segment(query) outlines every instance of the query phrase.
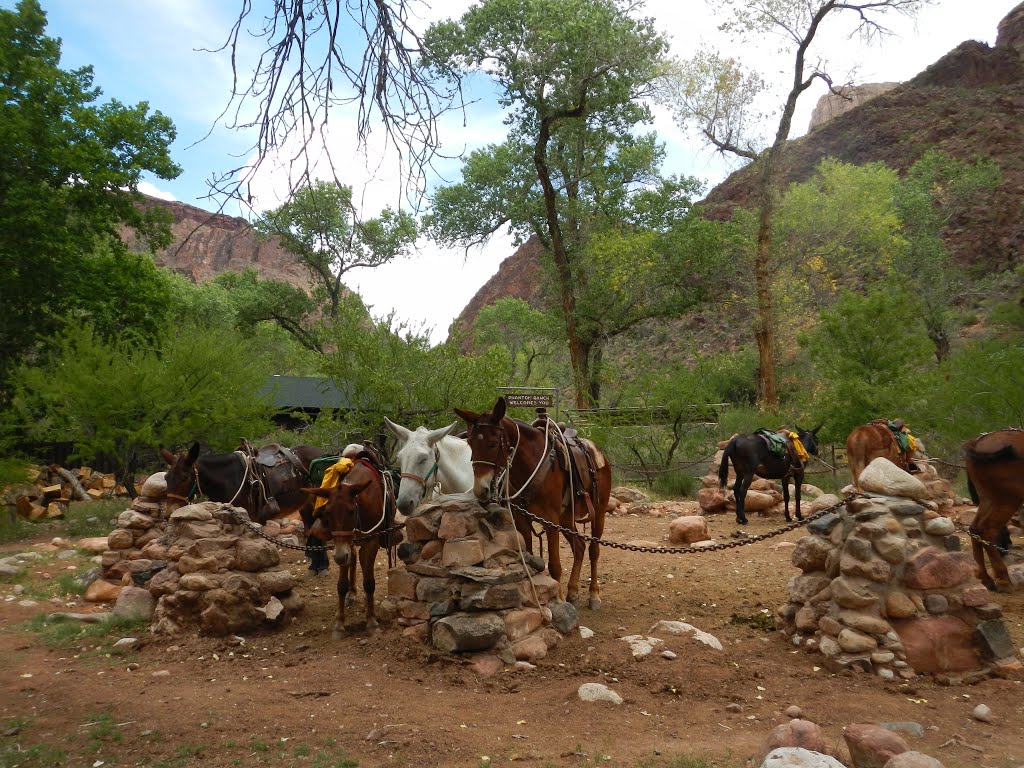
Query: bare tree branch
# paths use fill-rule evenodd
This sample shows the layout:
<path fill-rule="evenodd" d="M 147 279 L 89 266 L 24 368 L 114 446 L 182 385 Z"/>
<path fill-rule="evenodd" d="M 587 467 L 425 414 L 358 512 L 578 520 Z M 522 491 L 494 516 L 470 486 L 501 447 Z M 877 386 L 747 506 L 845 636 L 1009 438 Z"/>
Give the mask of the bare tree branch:
<path fill-rule="evenodd" d="M 344 158 L 333 158 L 327 140 L 330 117 L 340 109 L 355 109 L 356 143 L 363 148 L 374 130 L 383 130 L 385 147 L 398 153 L 402 175 L 399 194 L 417 206 L 425 187 L 426 173 L 441 147 L 437 122 L 444 113 L 464 106 L 460 80 L 454 72 L 443 80 L 432 78 L 417 60 L 423 48 L 413 9 L 421 0 L 274 0 L 271 14 L 260 19 L 252 0 L 241 0 L 241 7 L 224 44 L 214 52 L 229 51 L 232 70 L 232 88 L 227 104 L 215 123 L 237 130 L 256 129 L 255 143 L 240 156 L 256 156 L 210 178 L 208 197 L 252 206 L 252 183 L 268 160 L 275 159 L 287 165 L 289 193 L 312 182 L 318 162 L 338 181 L 337 166 L 352 162 L 352 146 L 347 147 Z M 253 40 L 264 47 L 250 73 L 246 60 L 246 50 Z M 353 37 L 366 45 L 349 45 Z"/>

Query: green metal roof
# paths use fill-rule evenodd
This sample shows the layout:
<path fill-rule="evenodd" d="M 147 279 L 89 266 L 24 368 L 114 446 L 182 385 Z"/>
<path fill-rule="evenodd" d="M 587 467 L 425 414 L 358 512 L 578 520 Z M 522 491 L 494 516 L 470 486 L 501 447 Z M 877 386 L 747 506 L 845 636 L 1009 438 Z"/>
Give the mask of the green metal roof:
<path fill-rule="evenodd" d="M 271 394 L 273 406 L 281 408 L 334 409 L 350 409 L 351 403 L 348 394 L 338 387 L 332 379 L 321 377 L 310 377 L 279 375 L 272 375 L 257 392 L 260 396 Z"/>

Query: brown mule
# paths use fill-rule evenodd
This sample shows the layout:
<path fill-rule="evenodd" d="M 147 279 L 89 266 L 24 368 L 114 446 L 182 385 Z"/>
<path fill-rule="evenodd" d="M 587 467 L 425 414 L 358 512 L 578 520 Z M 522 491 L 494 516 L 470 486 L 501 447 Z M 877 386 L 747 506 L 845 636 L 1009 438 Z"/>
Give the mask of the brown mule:
<path fill-rule="evenodd" d="M 859 477 L 868 464 L 876 458 L 883 457 L 905 471 L 910 471 L 908 460 L 901 450 L 896 438 L 884 420 L 878 420 L 857 427 L 851 432 L 846 441 L 846 460 L 851 473 L 853 485 L 860 491 Z"/>
<path fill-rule="evenodd" d="M 395 508 L 394 495 L 387 490 L 381 471 L 364 459 L 356 461 L 342 482 L 332 488 L 303 488 L 310 497 L 325 498 L 328 502 L 317 510 L 317 521 L 314 535 L 334 542 L 334 561 L 339 566 L 338 593 L 338 613 L 332 633 L 332 639 L 341 639 L 345 630 L 345 608 L 350 589 L 354 590 L 357 561 L 363 572 L 363 585 L 366 604 L 366 629 L 371 630 L 377 627 L 374 602 L 375 584 L 374 563 L 384 538 L 387 543 L 389 535 L 397 538 L 400 534 L 394 533 L 370 537 L 360 543 L 355 542 L 356 538 L 388 528 L 394 522 Z"/>
<path fill-rule="evenodd" d="M 549 522 L 574 530 L 576 521 L 587 517 L 593 538 L 601 538 L 611 486 L 611 469 L 602 452 L 589 441 L 582 441 L 590 453 L 588 467 L 580 469 L 581 481 L 574 486 L 571 473 L 557 458 L 554 449 L 554 422 L 540 428 L 506 416 L 506 401 L 499 397 L 491 413 L 475 413 L 459 409 L 453 409 L 468 425 L 466 438 L 471 448 L 474 473 L 474 492 L 478 499 L 488 499 L 497 491 L 499 502 L 510 504 L 516 526 L 532 552 L 533 530 L 529 519 L 516 510 L 516 505 Z M 585 542 L 576 536 L 564 534 L 574 556 L 565 596 L 571 603 L 577 604 Z M 559 591 L 562 596 L 558 530 L 545 526 L 548 549 L 548 572 L 559 583 Z M 592 610 L 600 607 L 600 590 L 597 572 L 599 545 L 596 540 L 589 543 L 590 572 L 589 605 Z"/>
<path fill-rule="evenodd" d="M 980 435 L 967 441 L 963 445 L 969 489 L 972 497 L 978 504 L 977 512 L 969 530 L 972 535 L 972 547 L 981 580 L 990 591 L 999 587 L 1010 588 L 1011 584 L 1007 568 L 1001 553 L 995 544 L 1006 524 L 1024 503 L 1024 430 L 1008 429 Z M 984 561 L 984 553 L 987 548 L 994 578 L 989 576 Z M 984 545 L 979 538 L 989 543 Z"/>

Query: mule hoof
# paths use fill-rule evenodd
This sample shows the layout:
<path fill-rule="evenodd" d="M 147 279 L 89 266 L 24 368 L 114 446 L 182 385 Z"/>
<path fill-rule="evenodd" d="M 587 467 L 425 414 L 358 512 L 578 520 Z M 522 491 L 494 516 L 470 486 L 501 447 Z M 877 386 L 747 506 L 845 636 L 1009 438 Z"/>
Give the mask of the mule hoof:
<path fill-rule="evenodd" d="M 579 608 L 580 602 L 579 595 L 571 595 L 566 597 L 566 601 L 575 607 L 575 608 Z"/>
<path fill-rule="evenodd" d="M 737 518 L 736 522 L 738 526 L 739 525 L 744 526 L 749 525 L 749 521 L 745 518 L 741 520 L 741 519 Z"/>
<path fill-rule="evenodd" d="M 598 597 L 591 597 L 589 602 L 589 606 L 591 610 L 599 610 L 601 606 L 601 599 Z"/>
<path fill-rule="evenodd" d="M 345 603 L 346 607 L 350 607 L 354 605 L 356 600 L 354 594 L 350 593 L 345 597 Z"/>
<path fill-rule="evenodd" d="M 336 627 L 332 631 L 331 638 L 336 641 L 344 639 L 344 631 Z"/>

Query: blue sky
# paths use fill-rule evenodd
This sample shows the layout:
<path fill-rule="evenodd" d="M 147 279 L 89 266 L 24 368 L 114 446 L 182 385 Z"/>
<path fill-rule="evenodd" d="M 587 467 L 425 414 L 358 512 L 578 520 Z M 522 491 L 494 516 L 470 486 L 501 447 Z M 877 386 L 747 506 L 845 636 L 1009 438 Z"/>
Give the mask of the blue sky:
<path fill-rule="evenodd" d="M 205 197 L 210 176 L 242 164 L 253 138 L 215 124 L 228 99 L 232 73 L 226 55 L 203 52 L 223 45 L 241 0 L 41 0 L 48 17 L 47 34 L 63 39 L 63 67 L 68 68 L 91 64 L 104 97 L 131 103 L 145 101 L 173 119 L 179 133 L 171 154 L 184 170 L 174 181 L 150 180 L 144 191 L 212 210 L 217 206 Z M 414 257 L 373 271 L 353 272 L 352 284 L 380 316 L 394 309 L 399 317 L 432 329 L 433 340 L 443 341 L 449 324 L 512 249 L 508 238 L 498 237 L 487 247 L 467 254 L 424 243 Z M 967 38 L 994 44 L 998 22 L 1019 0 L 943 0 L 922 10 L 916 22 L 893 23 L 898 36 L 870 49 L 846 38 L 842 29 L 831 29 L 821 48 L 836 73 L 851 73 L 853 83 L 907 80 Z M 339 115 L 331 137 L 347 164 L 353 186 L 365 195 L 368 215 L 397 202 L 393 160 L 374 157 L 362 161 L 351 149 L 355 139 L 345 115 Z M 673 49 L 681 56 L 690 55 L 701 42 L 724 43 L 703 0 L 649 0 L 646 10 L 673 39 Z M 667 171 L 697 176 L 713 186 L 735 167 L 674 126 L 667 113 L 659 113 L 654 127 L 668 146 Z M 443 137 L 450 151 L 502 140 L 504 130 L 494 101 L 487 100 L 473 108 L 467 130 L 458 119 L 445 122 Z M 257 185 L 257 209 L 278 205 L 285 186 L 281 174 L 268 169 Z M 733 50 L 723 46 L 726 53 L 756 62 L 763 72 L 779 71 L 789 60 L 777 58 L 770 48 Z M 425 21 L 460 15 L 469 4 L 452 0 L 437 0 L 419 10 Z M 796 134 L 805 131 L 811 110 L 822 89 L 802 97 L 794 123 Z M 0 0 L 0 6 L 13 7 L 12 0 Z"/>

